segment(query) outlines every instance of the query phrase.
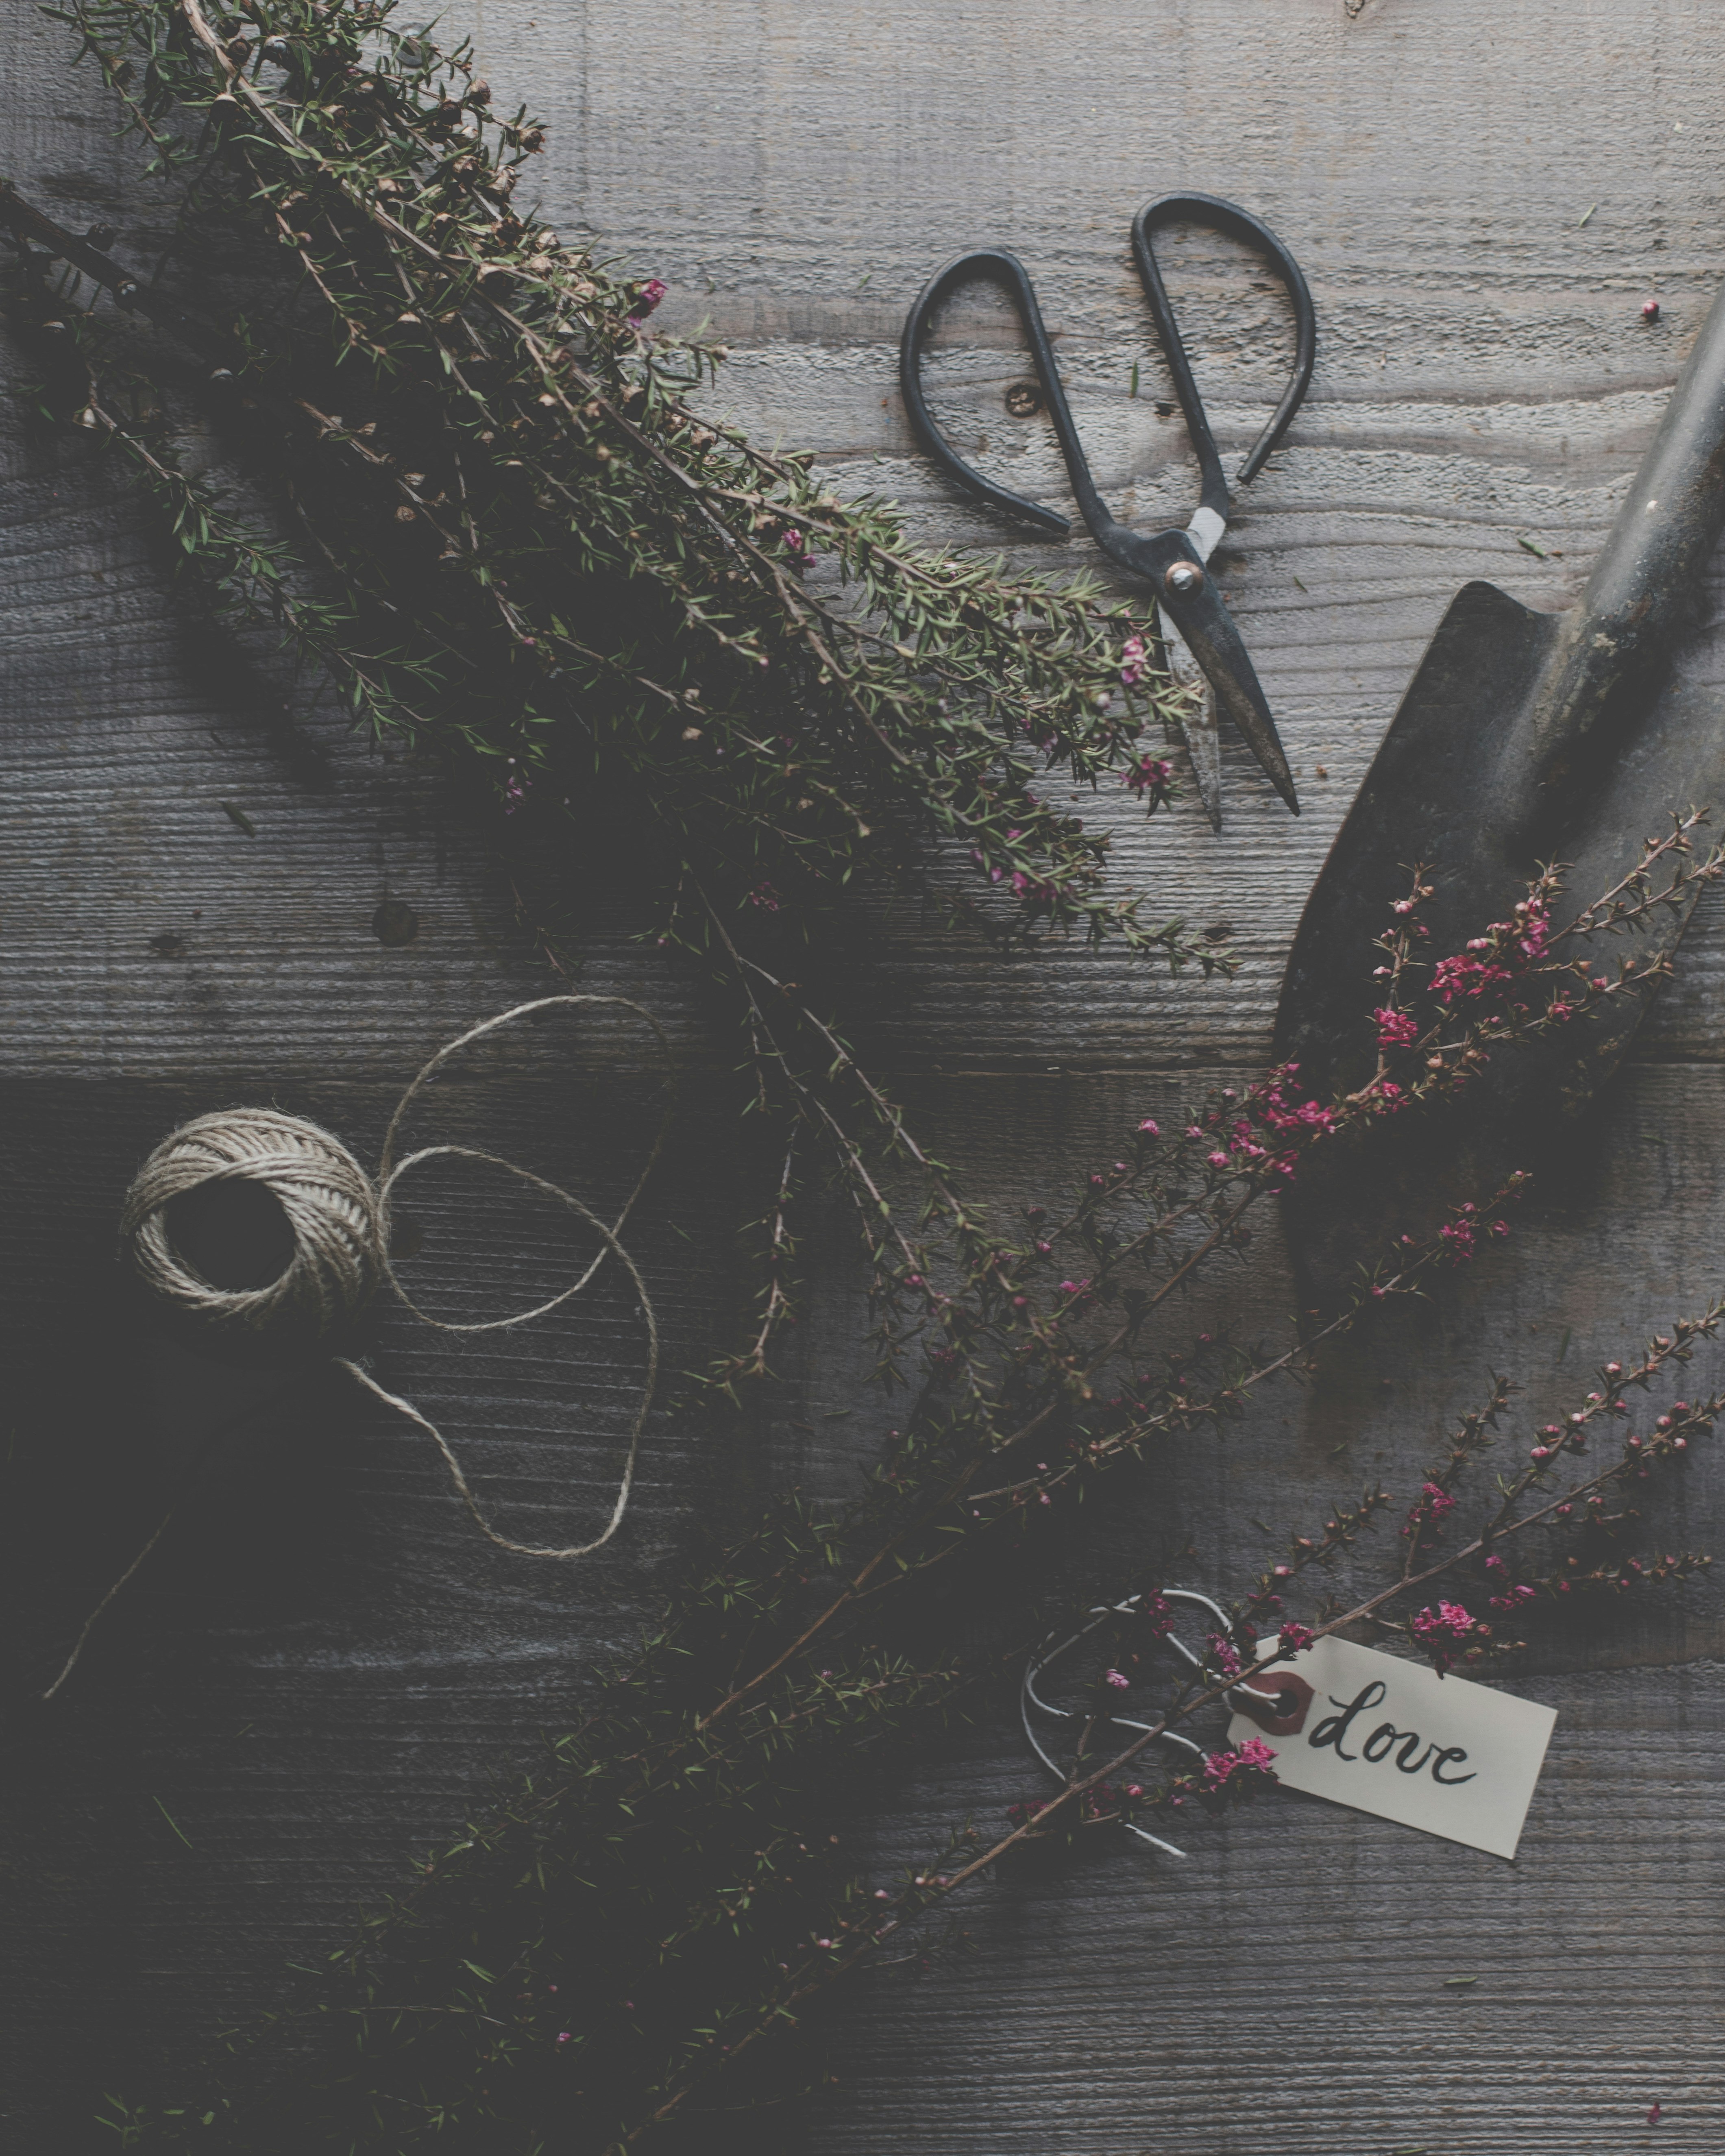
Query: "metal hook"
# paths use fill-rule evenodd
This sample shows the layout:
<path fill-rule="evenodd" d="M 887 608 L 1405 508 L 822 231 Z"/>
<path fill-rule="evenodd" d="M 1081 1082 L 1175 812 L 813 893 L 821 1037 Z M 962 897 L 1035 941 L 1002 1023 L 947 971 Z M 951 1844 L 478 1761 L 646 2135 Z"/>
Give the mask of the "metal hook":
<path fill-rule="evenodd" d="M 1163 1589 L 1163 1600 L 1178 1600 L 1202 1606 L 1213 1614 L 1219 1629 L 1225 1633 L 1232 1621 L 1214 1600 L 1194 1590 Z M 1240 1691 L 1265 1705 L 1280 1707 L 1282 1701 L 1281 1692 L 1264 1693 L 1243 1681 L 1230 1686 L 1224 1697 L 1231 1700 L 1234 1694 Z M 1167 1635 L 1168 1644 L 1194 1669 L 1202 1668 L 1201 1659 L 1173 1633 Z"/>
<path fill-rule="evenodd" d="M 1020 1687 L 1020 1717 L 1027 1741 L 1040 1763 L 1060 1783 L 1067 1781 L 1067 1773 L 1044 1747 L 1031 1721 L 1032 1710 L 1053 1720 L 1069 1722 L 1085 1718 L 1079 1710 L 1064 1710 L 1052 1706 L 1038 1693 L 1035 1685 L 1046 1669 L 1113 1617 L 1142 1614 L 1144 1597 L 1136 1594 L 1114 1604 L 1094 1605 L 1086 1614 L 1087 1620 L 1063 1637 L 1053 1634 L 1028 1661 Z M 1194 1590 L 1161 1589 L 1161 1600 L 1198 1607 L 1209 1612 L 1224 1630 L 1230 1625 L 1227 1615 L 1210 1598 Z M 1127 1820 L 1127 1830 L 1166 1854 L 1184 1859 L 1188 1852 Z M 1200 1761 L 1205 1757 L 1202 1747 L 1173 1730 L 1163 1730 L 1157 1734 L 1157 1742 L 1176 1746 Z M 1164 1635 L 1167 1642 L 1194 1669 L 1201 1667 L 1201 1658 L 1171 1631 Z M 1108 1721 L 1124 1728 L 1148 1733 L 1155 1725 L 1111 1713 Z M 1280 1695 L 1255 1695 L 1269 1704 L 1279 1704 Z"/>

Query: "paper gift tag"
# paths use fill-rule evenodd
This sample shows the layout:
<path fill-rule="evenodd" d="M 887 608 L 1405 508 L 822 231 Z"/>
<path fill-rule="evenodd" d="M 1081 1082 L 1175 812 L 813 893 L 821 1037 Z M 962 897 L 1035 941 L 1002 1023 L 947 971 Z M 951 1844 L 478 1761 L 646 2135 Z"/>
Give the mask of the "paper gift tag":
<path fill-rule="evenodd" d="M 1556 1711 L 1331 1635 L 1262 1674 L 1255 1688 L 1281 1693 L 1281 1706 L 1233 1716 L 1230 1743 L 1259 1737 L 1274 1749 L 1276 1777 L 1286 1786 L 1507 1858 L 1513 1858 L 1554 1722 Z"/>

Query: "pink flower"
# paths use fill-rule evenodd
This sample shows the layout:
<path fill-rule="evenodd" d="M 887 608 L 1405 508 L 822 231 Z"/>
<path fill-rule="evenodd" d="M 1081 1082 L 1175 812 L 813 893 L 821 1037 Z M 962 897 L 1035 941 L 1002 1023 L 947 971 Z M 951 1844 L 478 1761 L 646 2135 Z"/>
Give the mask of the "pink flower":
<path fill-rule="evenodd" d="M 638 326 L 655 310 L 668 291 L 668 285 L 656 277 L 646 280 L 637 295 L 634 308 L 629 317 L 631 323 Z"/>
<path fill-rule="evenodd" d="M 1456 1500 L 1438 1486 L 1428 1481 L 1423 1486 L 1421 1495 L 1408 1515 L 1408 1524 L 1402 1532 L 1404 1537 L 1418 1528 L 1427 1525 L 1435 1526 L 1455 1509 Z"/>
<path fill-rule="evenodd" d="M 1420 1029 L 1418 1024 L 1409 1014 L 1386 1007 L 1373 1009 L 1372 1015 L 1378 1024 L 1377 1045 L 1384 1048 L 1409 1045 L 1419 1039 Z"/>
<path fill-rule="evenodd" d="M 1206 1636 L 1206 1645 L 1211 1659 L 1226 1676 L 1234 1677 L 1240 1674 L 1241 1666 L 1240 1656 L 1233 1643 L 1223 1634 L 1213 1632 Z"/>
<path fill-rule="evenodd" d="M 1455 1645 L 1473 1637 L 1489 1638 L 1491 1627 L 1477 1621 L 1462 1605 L 1441 1600 L 1435 1613 L 1427 1607 L 1412 1619 L 1410 1629 L 1415 1640 L 1428 1650 L 1440 1676 L 1452 1665 Z"/>
<path fill-rule="evenodd" d="M 1414 1632 L 1422 1640 L 1445 1635 L 1464 1640 L 1473 1629 L 1474 1619 L 1464 1607 L 1446 1600 L 1440 1600 L 1436 1614 L 1426 1608 L 1413 1621 Z"/>
<path fill-rule="evenodd" d="M 1297 1652 L 1309 1649 L 1313 1644 L 1315 1635 L 1310 1628 L 1296 1622 L 1288 1621 L 1280 1626 L 1280 1644 L 1282 1648 Z"/>
<path fill-rule="evenodd" d="M 1153 1137 L 1160 1137 L 1159 1125 L 1153 1119 L 1145 1118 L 1138 1127 L 1140 1132 Z"/>
<path fill-rule="evenodd" d="M 1154 758 L 1146 755 L 1127 767 L 1122 776 L 1122 783 L 1128 789 L 1141 796 L 1147 793 L 1155 799 L 1162 797 L 1172 776 L 1173 765 L 1167 760 Z"/>
<path fill-rule="evenodd" d="M 756 907 L 775 912 L 779 910 L 782 901 L 780 895 L 769 880 L 763 880 L 747 893 L 747 901 Z"/>
<path fill-rule="evenodd" d="M 1200 1794 L 1210 1809 L 1219 1809 L 1230 1789 L 1239 1794 L 1241 1783 L 1250 1785 L 1254 1777 L 1261 1774 L 1274 1779 L 1272 1764 L 1276 1753 L 1260 1738 L 1247 1739 L 1235 1751 L 1222 1750 L 1209 1755 L 1204 1763 Z"/>
<path fill-rule="evenodd" d="M 1124 1674 L 1116 1668 L 1110 1668 L 1106 1673 L 1106 1681 L 1112 1687 L 1118 1689 L 1127 1689 L 1130 1681 Z"/>

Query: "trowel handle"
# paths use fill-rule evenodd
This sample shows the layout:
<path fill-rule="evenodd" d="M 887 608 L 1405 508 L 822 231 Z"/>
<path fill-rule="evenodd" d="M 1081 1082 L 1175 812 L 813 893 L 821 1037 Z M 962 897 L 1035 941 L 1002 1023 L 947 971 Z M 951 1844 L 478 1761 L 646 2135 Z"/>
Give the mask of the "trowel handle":
<path fill-rule="evenodd" d="M 1536 721 L 1541 762 L 1579 744 L 1616 690 L 1630 676 L 1661 658 L 1687 619 L 1695 592 L 1725 521 L 1725 290 L 1713 304 L 1673 390 L 1655 436 L 1609 536 L 1538 699 Z"/>

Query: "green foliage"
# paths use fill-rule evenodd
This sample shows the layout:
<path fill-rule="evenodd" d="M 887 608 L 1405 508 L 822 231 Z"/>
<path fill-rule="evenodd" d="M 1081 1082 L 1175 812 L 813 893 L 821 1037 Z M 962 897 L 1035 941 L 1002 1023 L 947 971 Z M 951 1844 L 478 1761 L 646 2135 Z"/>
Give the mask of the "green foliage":
<path fill-rule="evenodd" d="M 1561 936 L 1534 940 L 1487 994 L 1415 1027 L 1365 1088 L 1327 1105 L 1299 1100 L 1286 1070 L 1212 1099 L 1170 1133 L 1147 1118 L 1058 1216 L 1034 1207 L 1013 1235 L 979 1219 L 838 1044 L 755 963 L 734 957 L 760 1034 L 757 1061 L 793 1089 L 798 1114 L 849 1158 L 876 1281 L 883 1370 L 916 1373 L 916 1390 L 856 1500 L 835 1513 L 781 1499 L 733 1545 L 691 1568 L 663 1624 L 536 1774 L 429 1864 L 416 1892 L 377 1915 L 295 2021 L 347 2030 L 320 2068 L 260 2098 L 254 2032 L 211 2147 L 403 2150 L 457 2128 L 490 2155 L 553 2139 L 593 2152 L 630 2147 L 773 2047 L 818 1995 L 1013 1846 L 1184 1799 L 1232 1802 L 1260 1779 L 1250 1762 L 1201 1784 L 1166 1783 L 1122 1806 L 1120 1759 L 1090 1764 L 991 1849 L 960 1826 L 944 1855 L 891 1887 L 874 1885 L 848 1861 L 845 1790 L 868 1751 L 910 1741 L 991 1687 L 1040 1632 L 1034 1598 L 1060 1529 L 1119 1470 L 1237 1414 L 1257 1386 L 1309 1368 L 1315 1353 L 1369 1306 L 1414 1296 L 1501 1230 L 1500 1203 L 1467 1206 L 1364 1276 L 1354 1303 L 1302 1338 L 1250 1353 L 1240 1341 L 1162 1346 L 1161 1312 L 1184 1283 L 1240 1252 L 1250 1211 L 1296 1174 L 1311 1152 L 1468 1084 L 1486 1038 L 1498 1050 L 1553 1023 L 1549 1010 L 1633 990 L 1632 962 L 1609 982 Z M 1717 866 L 1688 853 L 1689 819 L 1649 847 L 1641 866 L 1583 915 L 1590 935 L 1630 929 L 1661 894 Z M 1235 1620 L 1241 1643 L 1286 1583 L 1345 1549 L 1384 1498 L 1368 1491 L 1264 1574 Z M 870 1114 L 924 1194 L 916 1218 L 886 1201 L 848 1126 Z M 1400 1009 L 1418 1009 L 1444 954 L 1413 957 L 1420 878 L 1390 932 Z M 1445 1491 L 1506 1404 L 1497 1398 L 1434 1473 Z M 1216 1700 L 1227 1673 L 1210 1666 L 1168 1708 L 1183 1719 Z M 1367 1614 L 1430 1579 L 1415 1533 L 1403 1578 Z M 1003 1630 L 978 1649 L 972 1614 L 990 1601 L 1009 1612 Z M 817 1083 L 813 1047 L 785 1040 L 784 1028 L 811 1028 L 829 1060 Z M 1652 1371 L 1613 1374 L 1600 1412 Z M 1507 1491 L 1516 1505 L 1546 1471 L 1544 1457 Z M 722 1404 L 745 1371 L 721 1369 L 710 1398 Z"/>
<path fill-rule="evenodd" d="M 185 559 L 233 619 L 273 626 L 325 663 L 366 725 L 479 767 L 504 808 L 552 819 L 595 793 L 663 840 L 666 934 L 705 947 L 711 928 L 697 888 L 724 910 L 820 906 L 868 864 L 1009 936 L 1047 924 L 1213 971 L 1226 956 L 1104 892 L 1107 841 L 1037 790 L 1050 770 L 1084 784 L 1124 778 L 1146 716 L 1173 715 L 1182 696 L 1163 674 L 1125 685 L 1121 649 L 1134 624 L 1083 578 L 1062 587 L 911 547 L 888 505 L 837 501 L 800 456 L 767 453 L 692 403 L 725 355 L 721 346 L 655 333 L 647 320 L 660 287 L 623 276 L 514 200 L 543 131 L 522 112 L 498 116 L 465 47 L 446 54 L 367 0 L 200 5 L 198 0 L 78 0 L 64 9 L 163 174 L 184 189 L 175 254 L 269 245 L 298 282 L 223 331 L 198 328 L 175 303 L 169 325 L 217 362 L 211 386 L 224 429 L 291 508 L 291 543 L 259 536 L 176 465 L 170 428 L 125 415 L 105 343 L 65 290 L 42 295 L 87 370 L 67 403 L 136 461 L 167 512 Z M 970 899 L 937 863 L 942 855 L 983 879 Z"/>
<path fill-rule="evenodd" d="M 867 866 L 972 911 L 1003 937 L 1048 924 L 1211 968 L 1224 960 L 1103 896 L 1104 843 L 1036 793 L 1048 767 L 1084 783 L 1122 771 L 1145 721 L 1177 708 L 1162 677 L 1141 710 L 1119 679 L 1127 619 L 1081 583 L 1060 588 L 911 549 L 887 507 L 835 501 L 799 458 L 765 454 L 699 411 L 719 350 L 654 334 L 648 291 L 514 206 L 519 176 L 541 138 L 525 113 L 498 117 L 470 64 L 357 0 L 69 0 L 71 21 L 183 202 L 177 249 L 266 243 L 295 281 L 227 330 L 201 328 L 158 291 L 133 297 L 201 352 L 229 443 L 287 514 L 286 535 L 260 526 L 179 462 L 166 399 L 71 276 L 25 290 L 49 377 L 44 402 L 129 457 L 165 513 L 189 577 L 234 628 L 279 636 L 328 672 L 362 722 L 482 776 L 506 809 L 555 826 L 567 803 L 595 799 L 662 843 L 665 934 L 708 956 L 734 993 L 760 1110 L 784 1133 L 782 1173 L 759 1225 L 763 1280 L 753 1332 L 706 1377 L 706 1404 L 721 1414 L 762 1377 L 794 1300 L 795 1206 L 820 1163 L 855 1203 L 875 1301 L 880 1376 L 908 1388 L 901 1423 L 851 1505 L 826 1512 L 786 1498 L 691 1571 L 660 1627 L 552 1751 L 337 1953 L 275 2030 L 235 2035 L 233 2069 L 207 2099 L 151 2113 L 110 2098 L 121 2142 L 239 2152 L 601 2150 L 640 2144 L 723 2076 L 749 2093 L 751 2063 L 826 1988 L 1021 1840 L 1110 1817 L 1105 1760 L 991 1848 L 961 1824 L 939 1856 L 886 1887 L 856 1866 L 844 1799 L 860 1757 L 912 1740 L 988 1693 L 1040 1626 L 1034 1600 L 1061 1522 L 1116 1471 L 1225 1420 L 1375 1302 L 1413 1296 L 1501 1224 L 1491 1203 L 1403 1241 L 1327 1324 L 1282 1343 L 1168 1339 L 1172 1299 L 1248 1245 L 1250 1214 L 1318 1147 L 1467 1084 L 1485 1057 L 1604 995 L 1639 992 L 1658 968 L 1591 980 L 1584 955 L 1551 957 L 1491 1004 L 1435 1007 L 1424 957 L 1393 927 L 1394 1004 L 1414 1029 L 1359 1093 L 1329 1104 L 1301 1100 L 1287 1071 L 1199 1106 L 1177 1132 L 1143 1121 L 1065 1205 L 1005 1226 L 983 1217 L 806 998 L 764 964 L 752 928 L 777 909 L 804 919 Z M 1586 916 L 1584 936 L 1628 928 L 1687 879 L 1687 820 Z M 1291 1576 L 1343 1548 L 1378 1500 L 1371 1494 L 1289 1555 Z M 1008 1616 L 986 1648 L 957 1619 L 989 1594 Z M 955 857 L 980 875 L 973 901 L 937 881 Z M 1219 1696 L 1207 1678 L 1176 1702 L 1183 1716 Z"/>

